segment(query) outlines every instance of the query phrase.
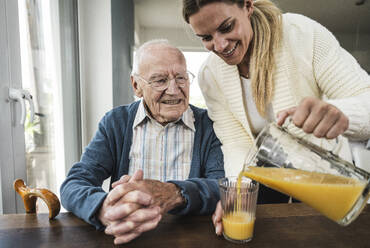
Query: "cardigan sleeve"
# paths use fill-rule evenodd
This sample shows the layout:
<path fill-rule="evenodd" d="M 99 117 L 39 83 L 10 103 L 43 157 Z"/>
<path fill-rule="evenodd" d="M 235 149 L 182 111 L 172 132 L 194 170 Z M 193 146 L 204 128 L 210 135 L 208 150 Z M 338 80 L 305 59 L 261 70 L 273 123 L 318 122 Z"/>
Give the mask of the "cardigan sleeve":
<path fill-rule="evenodd" d="M 69 211 L 74 213 L 78 217 L 93 225 L 98 229 L 102 230 L 104 227 L 96 216 L 107 194 L 102 188 L 103 181 L 111 175 L 114 162 L 108 139 L 105 122 L 107 121 L 104 117 L 99 123 L 99 127 L 94 137 L 87 147 L 82 156 L 81 161 L 73 165 L 60 189 L 62 205 Z"/>
<path fill-rule="evenodd" d="M 344 134 L 352 140 L 357 141 L 361 141 L 370 139 L 370 92 L 365 92 L 361 94 L 353 97 L 340 99 L 336 99 L 328 100 L 327 102 L 334 105 L 344 113 L 349 119 L 349 127 Z"/>
<path fill-rule="evenodd" d="M 226 176 L 237 176 L 243 167 L 246 155 L 251 148 L 253 144 L 245 129 L 232 113 L 221 89 L 219 86 L 222 82 L 217 82 L 215 72 L 216 68 L 212 68 L 212 63 L 206 64 L 199 70 L 199 84 L 207 105 L 209 117 L 212 119 L 215 132 L 222 144 L 222 150 L 224 157 L 224 167 Z"/>
<path fill-rule="evenodd" d="M 334 105 L 344 113 L 349 119 L 349 129 L 343 134 L 352 140 L 365 140 L 370 138 L 370 76 L 362 69 L 353 56 L 341 47 L 333 35 L 324 27 L 318 23 L 314 22 L 314 36 L 313 59 L 313 67 L 316 80 L 320 88 L 329 99 L 328 102 Z"/>

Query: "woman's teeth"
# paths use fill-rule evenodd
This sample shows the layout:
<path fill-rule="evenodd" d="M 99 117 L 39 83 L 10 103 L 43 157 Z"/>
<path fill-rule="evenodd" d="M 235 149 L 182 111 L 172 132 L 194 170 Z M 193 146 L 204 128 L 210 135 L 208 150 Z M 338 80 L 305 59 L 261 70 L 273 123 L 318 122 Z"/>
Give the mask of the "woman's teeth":
<path fill-rule="evenodd" d="M 236 42 L 234 47 L 230 50 L 226 52 L 222 53 L 223 55 L 228 56 L 232 54 L 235 50 L 237 48 L 238 42 Z"/>
<path fill-rule="evenodd" d="M 173 105 L 178 104 L 179 104 L 181 100 L 166 100 L 162 101 L 162 103 L 167 104 Z"/>

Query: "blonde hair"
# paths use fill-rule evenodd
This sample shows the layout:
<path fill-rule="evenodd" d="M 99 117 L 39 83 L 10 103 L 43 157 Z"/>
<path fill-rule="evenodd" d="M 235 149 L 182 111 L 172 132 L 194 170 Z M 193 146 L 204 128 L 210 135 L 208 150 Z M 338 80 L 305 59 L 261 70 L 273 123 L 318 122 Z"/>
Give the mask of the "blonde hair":
<path fill-rule="evenodd" d="M 279 8 L 269 0 L 258 0 L 254 2 L 254 10 L 251 19 L 251 23 L 254 34 L 253 35 L 249 68 L 250 78 L 251 76 L 252 94 L 258 111 L 262 116 L 266 116 L 266 106 L 271 102 L 274 88 L 273 79 L 273 72 L 275 69 L 275 52 L 280 46 L 282 35 L 282 16 Z"/>

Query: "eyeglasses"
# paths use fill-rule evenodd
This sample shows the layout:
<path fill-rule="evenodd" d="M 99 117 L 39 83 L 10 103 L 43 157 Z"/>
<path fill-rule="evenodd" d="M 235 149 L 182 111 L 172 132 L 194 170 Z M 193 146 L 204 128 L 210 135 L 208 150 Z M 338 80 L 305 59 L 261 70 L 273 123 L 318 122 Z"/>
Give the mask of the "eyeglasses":
<path fill-rule="evenodd" d="M 175 79 L 175 81 L 178 87 L 182 88 L 186 86 L 188 82 L 190 85 L 195 77 L 195 75 L 188 71 L 184 74 L 178 74 L 173 78 L 171 78 L 167 75 L 160 75 L 156 76 L 152 79 L 149 81 L 145 80 L 144 78 L 137 74 L 134 75 L 149 85 L 156 90 L 161 91 L 166 89 L 169 87 L 171 80 Z"/>

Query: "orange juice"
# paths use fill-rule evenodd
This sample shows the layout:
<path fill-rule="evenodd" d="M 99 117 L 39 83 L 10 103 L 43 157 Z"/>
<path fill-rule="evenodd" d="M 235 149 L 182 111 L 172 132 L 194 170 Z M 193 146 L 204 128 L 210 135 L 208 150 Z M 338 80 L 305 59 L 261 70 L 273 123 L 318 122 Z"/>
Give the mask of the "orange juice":
<path fill-rule="evenodd" d="M 252 238 L 253 234 L 254 223 L 255 219 L 251 217 L 249 213 L 239 211 L 241 212 L 233 212 L 225 216 L 223 216 L 222 220 L 224 232 L 226 236 L 232 239 L 237 240 L 246 240 Z"/>
<path fill-rule="evenodd" d="M 254 167 L 249 167 L 242 173 L 243 175 L 262 183 L 269 187 L 291 196 L 304 202 L 317 210 L 329 218 L 335 221 L 341 220 L 350 210 L 362 192 L 366 184 L 358 180 L 341 176 L 293 169 L 279 168 L 274 168 Z"/>

